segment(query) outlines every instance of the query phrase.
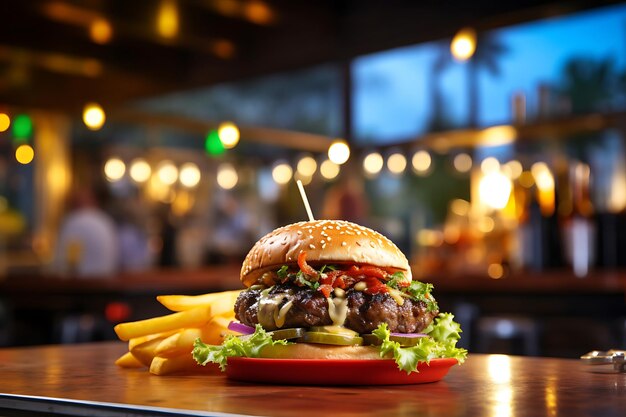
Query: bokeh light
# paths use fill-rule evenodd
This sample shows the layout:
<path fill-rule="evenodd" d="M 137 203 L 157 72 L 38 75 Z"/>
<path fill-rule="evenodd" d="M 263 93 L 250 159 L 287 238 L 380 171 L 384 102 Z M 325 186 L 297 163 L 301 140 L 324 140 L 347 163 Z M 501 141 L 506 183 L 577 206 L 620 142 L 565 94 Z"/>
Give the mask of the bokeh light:
<path fill-rule="evenodd" d="M 6 131 L 10 127 L 11 121 L 9 116 L 8 115 L 4 113 L 0 113 L 0 132 L 2 132 Z"/>
<path fill-rule="evenodd" d="M 19 141 L 22 141 L 30 138 L 33 132 L 33 126 L 32 119 L 26 114 L 20 114 L 15 117 L 13 121 L 12 133 L 15 139 Z"/>
<path fill-rule="evenodd" d="M 272 171 L 272 177 L 276 183 L 282 185 L 287 183 L 291 180 L 293 173 L 293 169 L 288 163 L 282 162 L 275 165 Z"/>
<path fill-rule="evenodd" d="M 310 177 L 316 172 L 317 168 L 317 162 L 313 157 L 309 156 L 304 156 L 298 161 L 296 171 L 303 177 Z"/>
<path fill-rule="evenodd" d="M 132 180 L 138 183 L 143 183 L 147 181 L 150 177 L 152 171 L 150 166 L 143 158 L 138 158 L 131 161 L 129 172 L 130 176 Z"/>
<path fill-rule="evenodd" d="M 486 158 L 482 161 L 480 166 L 481 170 L 484 174 L 489 174 L 500 170 L 500 164 L 498 160 L 494 157 L 489 157 L 487 158 Z"/>
<path fill-rule="evenodd" d="M 472 158 L 469 154 L 465 153 L 459 153 L 454 157 L 453 161 L 453 165 L 456 170 L 461 173 L 466 173 L 470 171 L 472 167 L 473 163 Z"/>
<path fill-rule="evenodd" d="M 479 184 L 479 197 L 482 202 L 489 207 L 500 210 L 506 206 L 510 196 L 512 188 L 512 184 L 510 179 L 498 171 L 492 171 L 482 177 Z"/>
<path fill-rule="evenodd" d="M 200 181 L 201 177 L 201 173 L 198 167 L 195 163 L 190 162 L 182 165 L 180 169 L 179 178 L 180 183 L 184 186 L 188 188 L 192 188 L 198 185 Z"/>
<path fill-rule="evenodd" d="M 463 28 L 455 35 L 451 43 L 450 49 L 453 56 L 456 60 L 461 61 L 466 61 L 472 57 L 476 49 L 476 31 L 471 28 Z"/>
<path fill-rule="evenodd" d="M 225 152 L 225 148 L 218 134 L 217 130 L 211 130 L 207 135 L 205 142 L 205 148 L 207 153 L 211 156 L 217 156 L 222 154 Z"/>
<path fill-rule="evenodd" d="M 233 188 L 237 185 L 239 178 L 238 174 L 235 168 L 232 164 L 228 163 L 223 163 L 218 166 L 217 173 L 217 183 L 222 189 L 229 190 Z"/>
<path fill-rule="evenodd" d="M 31 146 L 27 144 L 23 144 L 18 147 L 15 152 L 15 157 L 17 161 L 21 164 L 29 164 L 34 158 L 34 150 Z"/>
<path fill-rule="evenodd" d="M 428 172 L 432 164 L 432 160 L 431 156 L 428 152 L 424 150 L 420 150 L 415 153 L 412 158 L 412 167 L 414 171 L 418 174 L 424 174 Z"/>
<path fill-rule="evenodd" d="M 398 175 L 403 173 L 407 166 L 407 162 L 406 158 L 403 154 L 399 153 L 394 153 L 388 157 L 387 162 L 387 167 L 389 171 L 393 174 Z"/>
<path fill-rule="evenodd" d="M 330 146 L 328 150 L 328 156 L 331 162 L 335 164 L 340 165 L 344 163 L 349 159 L 350 155 L 350 149 L 347 143 L 343 140 L 335 140 Z"/>
<path fill-rule="evenodd" d="M 157 32 L 164 38 L 170 39 L 175 37 L 178 35 L 179 27 L 179 15 L 176 1 L 172 0 L 162 0 L 160 4 L 157 16 Z"/>
<path fill-rule="evenodd" d="M 237 126 L 230 122 L 223 122 L 218 128 L 218 134 L 219 138 L 223 145 L 225 149 L 231 149 L 235 147 L 238 143 L 240 139 L 240 132 Z"/>
<path fill-rule="evenodd" d="M 100 105 L 96 103 L 88 103 L 83 110 L 83 120 L 85 124 L 89 129 L 94 130 L 98 130 L 104 125 L 106 117 L 104 111 Z"/>
<path fill-rule="evenodd" d="M 126 165 L 121 159 L 117 158 L 112 158 L 107 160 L 104 166 L 104 172 L 107 180 L 112 181 L 118 181 L 123 178 L 126 170 Z"/>
<path fill-rule="evenodd" d="M 107 19 L 100 18 L 93 21 L 90 25 L 89 30 L 89 34 L 92 41 L 99 44 L 104 44 L 108 43 L 112 39 L 113 33 L 113 29 L 111 25 Z"/>
<path fill-rule="evenodd" d="M 157 175 L 159 179 L 163 184 L 168 185 L 173 185 L 178 179 L 178 170 L 176 166 L 170 161 L 167 160 L 160 163 L 157 170 Z"/>
<path fill-rule="evenodd" d="M 365 157 L 363 161 L 363 168 L 366 173 L 373 176 L 378 174 L 382 169 L 384 164 L 384 160 L 381 154 L 377 152 L 372 152 Z"/>
<path fill-rule="evenodd" d="M 320 167 L 320 172 L 323 178 L 327 180 L 333 180 L 339 175 L 340 171 L 340 165 L 336 164 L 330 160 L 324 160 Z"/>

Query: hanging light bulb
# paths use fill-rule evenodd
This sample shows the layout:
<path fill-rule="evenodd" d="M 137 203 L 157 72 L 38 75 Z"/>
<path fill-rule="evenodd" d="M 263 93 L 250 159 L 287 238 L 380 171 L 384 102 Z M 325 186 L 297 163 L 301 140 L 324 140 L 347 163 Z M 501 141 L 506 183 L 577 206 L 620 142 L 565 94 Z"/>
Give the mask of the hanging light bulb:
<path fill-rule="evenodd" d="M 394 153 L 390 155 L 387 161 L 387 167 L 390 172 L 395 175 L 399 175 L 403 173 L 406 168 L 407 164 L 406 157 L 401 153 Z"/>
<path fill-rule="evenodd" d="M 291 179 L 293 174 L 293 170 L 289 164 L 285 162 L 280 162 L 275 165 L 272 171 L 272 177 L 277 184 L 283 185 L 288 183 Z"/>
<path fill-rule="evenodd" d="M 471 28 L 463 28 L 455 35 L 451 43 L 450 49 L 454 58 L 459 61 L 467 61 L 473 56 L 476 49 L 476 31 Z"/>
<path fill-rule="evenodd" d="M 113 182 L 118 181 L 123 178 L 126 170 L 126 165 L 121 159 L 117 158 L 111 158 L 105 163 L 104 168 L 104 172 L 107 180 Z"/>
<path fill-rule="evenodd" d="M 218 134 L 219 138 L 223 145 L 227 149 L 231 149 L 235 147 L 238 143 L 240 139 L 240 131 L 234 123 L 228 122 L 223 122 L 218 128 Z"/>
<path fill-rule="evenodd" d="M 83 114 L 83 120 L 85 124 L 89 129 L 94 130 L 98 130 L 104 125 L 106 117 L 104 111 L 100 105 L 96 103 L 89 103 L 84 107 Z"/>
<path fill-rule="evenodd" d="M 179 176 L 179 180 L 182 185 L 188 188 L 192 188 L 198 185 L 200 181 L 201 177 L 201 173 L 197 165 L 191 162 L 182 165 L 180 169 Z"/>
<path fill-rule="evenodd" d="M 143 183 L 147 181 L 150 177 L 152 171 L 150 165 L 144 159 L 138 158 L 131 161 L 129 173 L 132 180 L 138 183 Z"/>
<path fill-rule="evenodd" d="M 414 172 L 420 175 L 423 175 L 428 173 L 430 169 L 432 163 L 432 159 L 430 154 L 425 150 L 419 150 L 413 155 L 412 160 L 412 165 Z"/>
<path fill-rule="evenodd" d="M 350 149 L 348 144 L 343 140 L 338 139 L 333 142 L 330 146 L 328 150 L 328 156 L 330 161 L 338 165 L 344 164 L 349 159 L 350 155 Z"/>
<path fill-rule="evenodd" d="M 228 163 L 223 163 L 218 166 L 217 173 L 217 183 L 222 189 L 229 190 L 233 188 L 237 185 L 239 178 L 238 174 L 235 168 L 232 164 Z"/>
<path fill-rule="evenodd" d="M 383 157 L 380 153 L 376 152 L 372 152 L 365 157 L 363 161 L 363 168 L 366 173 L 371 176 L 375 176 L 375 175 L 379 174 L 383 167 L 384 163 Z"/>

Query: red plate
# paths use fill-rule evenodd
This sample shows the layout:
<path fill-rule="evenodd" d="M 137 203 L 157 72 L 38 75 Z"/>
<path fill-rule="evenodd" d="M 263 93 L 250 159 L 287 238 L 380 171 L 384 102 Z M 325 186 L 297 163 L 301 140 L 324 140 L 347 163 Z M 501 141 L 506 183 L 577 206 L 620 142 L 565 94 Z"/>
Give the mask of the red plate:
<path fill-rule="evenodd" d="M 458 360 L 448 358 L 431 360 L 430 364 L 419 363 L 417 372 L 407 373 L 398 369 L 394 360 L 326 360 L 304 359 L 271 359 L 230 357 L 228 361 L 226 372 L 228 378 L 240 381 L 280 384 L 325 385 L 391 385 L 427 383 L 441 380 L 448 372 L 451 367 L 456 364 Z"/>

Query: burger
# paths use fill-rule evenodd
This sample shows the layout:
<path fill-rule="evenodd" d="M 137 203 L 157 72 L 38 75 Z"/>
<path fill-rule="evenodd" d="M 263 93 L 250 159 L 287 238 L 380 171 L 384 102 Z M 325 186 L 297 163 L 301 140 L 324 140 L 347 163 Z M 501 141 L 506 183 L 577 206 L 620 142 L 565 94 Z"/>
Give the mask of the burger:
<path fill-rule="evenodd" d="M 241 292 L 234 305 L 236 320 L 229 328 L 242 335 L 230 335 L 221 346 L 210 346 L 197 339 L 192 355 L 200 365 L 215 362 L 224 370 L 229 356 L 292 359 L 369 359 L 394 358 L 402 371 L 415 372 L 418 362 L 427 362 L 434 358 L 456 358 L 460 364 L 467 354 L 466 350 L 455 347 L 462 331 L 450 313 L 441 313 L 432 292 L 434 286 L 413 279 L 408 260 L 393 242 L 374 230 L 347 221 L 331 220 L 316 220 L 296 223 L 281 227 L 262 237 L 249 252 L 242 265 L 240 279 L 247 289 Z"/>

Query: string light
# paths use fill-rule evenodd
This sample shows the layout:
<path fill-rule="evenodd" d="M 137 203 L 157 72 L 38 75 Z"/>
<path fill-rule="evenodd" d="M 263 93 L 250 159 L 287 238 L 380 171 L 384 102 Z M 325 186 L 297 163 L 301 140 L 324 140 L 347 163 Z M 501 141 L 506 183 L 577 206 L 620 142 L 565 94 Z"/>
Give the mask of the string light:
<path fill-rule="evenodd" d="M 323 178 L 327 180 L 333 180 L 338 176 L 340 172 L 340 168 L 338 164 L 336 164 L 330 160 L 324 160 L 320 167 L 320 172 Z"/>
<path fill-rule="evenodd" d="M 223 122 L 218 128 L 218 134 L 219 138 L 223 145 L 225 149 L 231 149 L 235 147 L 238 143 L 240 139 L 240 132 L 236 125 L 230 122 Z"/>
<path fill-rule="evenodd" d="M 198 185 L 200 181 L 201 177 L 201 173 L 197 165 L 191 162 L 182 165 L 180 169 L 179 178 L 180 183 L 184 186 L 188 188 L 192 188 Z"/>
<path fill-rule="evenodd" d="M 138 158 L 131 161 L 129 173 L 132 180 L 138 183 L 144 183 L 150 178 L 151 174 L 151 167 L 144 159 Z"/>
<path fill-rule="evenodd" d="M 299 174 L 303 177 L 310 177 L 316 172 L 317 168 L 317 162 L 313 157 L 309 156 L 304 156 L 298 161 L 296 169 Z"/>
<path fill-rule="evenodd" d="M 512 188 L 511 180 L 500 172 L 498 171 L 491 171 L 482 177 L 479 183 L 479 196 L 481 201 L 489 207 L 499 210 L 503 209 L 506 205 L 510 196 Z"/>
<path fill-rule="evenodd" d="M 484 174 L 487 174 L 501 170 L 500 169 L 500 164 L 498 160 L 494 157 L 488 157 L 482 161 L 480 166 L 481 170 Z"/>
<path fill-rule="evenodd" d="M 162 0 L 159 7 L 157 18 L 157 29 L 159 34 L 164 38 L 171 39 L 177 36 L 179 29 L 179 17 L 176 2 L 172 0 Z"/>
<path fill-rule="evenodd" d="M 338 139 L 333 142 L 330 146 L 328 150 L 328 156 L 331 162 L 338 165 L 344 164 L 349 159 L 350 155 L 350 149 L 348 144 L 343 140 Z"/>
<path fill-rule="evenodd" d="M 157 171 L 157 175 L 159 179 L 163 184 L 168 185 L 173 185 L 177 181 L 178 177 L 178 170 L 176 166 L 170 161 L 167 160 L 160 163 Z"/>
<path fill-rule="evenodd" d="M 467 61 L 474 55 L 476 48 L 476 31 L 471 28 L 463 28 L 454 37 L 451 43 L 450 49 L 454 58 L 459 61 Z"/>
<path fill-rule="evenodd" d="M 6 131 L 10 127 L 11 121 L 9 116 L 8 115 L 4 113 L 0 113 L 0 132 L 2 132 Z"/>
<path fill-rule="evenodd" d="M 406 168 L 407 164 L 406 158 L 403 154 L 399 153 L 395 153 L 390 155 L 387 161 L 387 167 L 392 174 L 398 175 L 403 173 Z"/>
<path fill-rule="evenodd" d="M 237 185 L 239 179 L 238 174 L 235 168 L 232 164 L 228 163 L 223 163 L 218 166 L 217 173 L 217 183 L 222 189 L 229 190 L 233 188 Z"/>
<path fill-rule="evenodd" d="M 98 130 L 104 125 L 106 117 L 104 111 L 100 105 L 96 103 L 89 103 L 84 107 L 83 114 L 83 120 L 85 125 L 91 130 Z"/>
<path fill-rule="evenodd" d="M 283 185 L 288 183 L 291 179 L 293 174 L 293 170 L 289 164 L 283 162 L 276 164 L 272 171 L 272 177 L 277 184 Z"/>
<path fill-rule="evenodd" d="M 472 159 L 470 155 L 466 153 L 460 153 L 455 156 L 453 160 L 453 165 L 456 170 L 460 173 L 466 173 L 470 171 L 472 167 L 473 163 Z"/>
<path fill-rule="evenodd" d="M 379 174 L 383 167 L 384 163 L 383 158 L 380 153 L 376 152 L 372 152 L 365 157 L 363 161 L 363 165 L 364 171 L 368 174 L 372 176 Z"/>
<path fill-rule="evenodd" d="M 432 163 L 432 159 L 429 153 L 424 150 L 420 150 L 415 153 L 412 158 L 412 167 L 415 173 L 419 175 L 423 175 L 427 173 L 430 168 Z"/>
<path fill-rule="evenodd" d="M 27 144 L 23 144 L 18 147 L 15 152 L 15 157 L 18 163 L 25 165 L 31 163 L 34 158 L 34 150 L 31 146 Z"/>
<path fill-rule="evenodd" d="M 117 158 L 111 158 L 105 163 L 104 167 L 104 171 L 106 179 L 111 182 L 118 181 L 124 176 L 126 169 L 125 163 L 121 159 Z"/>

